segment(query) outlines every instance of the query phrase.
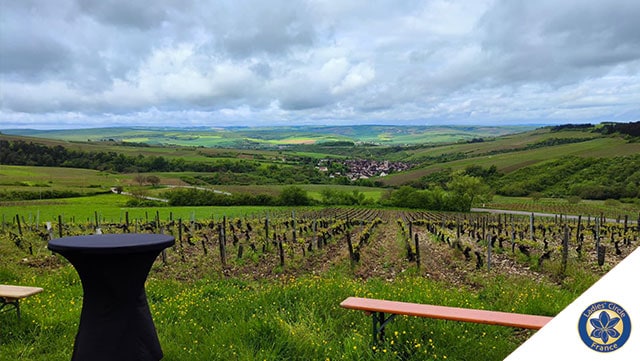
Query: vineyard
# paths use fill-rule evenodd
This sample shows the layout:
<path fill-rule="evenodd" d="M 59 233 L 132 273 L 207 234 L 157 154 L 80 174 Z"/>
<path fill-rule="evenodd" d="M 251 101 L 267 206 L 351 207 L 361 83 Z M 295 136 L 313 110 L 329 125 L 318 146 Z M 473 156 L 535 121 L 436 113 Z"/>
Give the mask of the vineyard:
<path fill-rule="evenodd" d="M 348 261 L 357 276 L 367 278 L 374 276 L 393 277 L 394 273 L 412 266 L 422 273 L 433 275 L 442 273 L 448 262 L 433 264 L 437 260 L 461 260 L 465 266 L 458 272 L 498 268 L 507 265 L 514 271 L 542 272 L 562 276 L 568 266 L 576 265 L 608 269 L 632 251 L 637 245 L 639 233 L 637 223 L 625 218 L 610 223 L 603 217 L 569 218 L 565 217 L 539 218 L 501 214 L 487 215 L 351 208 L 327 208 L 320 210 L 295 210 L 240 217 L 198 220 L 162 219 L 158 211 L 153 218 L 129 220 L 127 215 L 123 223 L 101 223 L 97 215 L 95 221 L 88 223 L 63 223 L 29 224 L 19 216 L 2 226 L 2 242 L 14 244 L 16 253 L 35 265 L 63 262 L 45 250 L 47 240 L 57 237 L 103 233 L 160 233 L 173 235 L 176 239 L 176 246 L 162 254 L 162 272 L 169 273 L 192 269 L 188 274 L 173 274 L 180 279 L 191 279 L 203 272 L 220 272 L 226 276 L 250 277 L 256 279 L 276 277 L 280 274 L 295 274 L 307 272 L 322 272 L 332 265 Z"/>
<path fill-rule="evenodd" d="M 99 233 L 163 233 L 175 236 L 176 244 L 158 257 L 150 275 L 149 298 L 163 343 L 175 360 L 185 349 L 195 352 L 193 359 L 211 359 L 212 344 L 237 345 L 238 341 L 208 341 L 209 347 L 193 345 L 192 326 L 183 326 L 188 317 L 201 328 L 203 323 L 221 324 L 225 318 L 208 303 L 211 298 L 227 291 L 211 290 L 211 282 L 225 284 L 232 281 L 234 297 L 251 299 L 250 294 L 266 287 L 269 294 L 294 292 L 288 287 L 317 287 L 326 299 L 317 296 L 294 296 L 284 307 L 279 297 L 274 313 L 294 329 L 310 322 L 314 330 L 327 329 L 324 343 L 305 338 L 300 349 L 291 350 L 288 341 L 270 356 L 252 345 L 243 357 L 230 357 L 236 350 L 221 352 L 233 359 L 281 359 L 286 349 L 289 359 L 317 359 L 319 355 L 341 355 L 326 358 L 345 359 L 380 358 L 375 348 L 361 349 L 369 340 L 369 324 L 357 315 L 340 310 L 337 306 L 343 296 L 376 294 L 373 288 L 384 286 L 383 297 L 407 301 L 448 303 L 453 306 L 490 308 L 527 313 L 554 315 L 594 281 L 636 248 L 640 234 L 637 223 L 626 218 L 611 222 L 602 217 L 542 217 L 354 208 L 298 208 L 245 215 L 240 217 L 218 217 L 207 219 L 174 219 L 172 214 L 151 213 L 141 219 L 129 219 L 128 214 L 119 222 L 106 222 L 97 215 L 91 222 L 60 221 L 37 224 L 18 215 L 2 223 L 0 246 L 3 264 L 0 268 L 0 282 L 24 282 L 22 274 L 32 275 L 32 280 L 60 279 L 75 290 L 73 295 L 65 295 L 69 291 L 53 284 L 47 287 L 56 289 L 49 302 L 61 297 L 76 310 L 81 298 L 78 280 L 68 262 L 46 249 L 47 241 L 52 238 Z M 421 331 L 420 320 L 397 320 L 395 329 L 410 331 L 416 335 L 398 333 L 384 349 L 396 354 L 395 359 L 423 359 L 437 355 L 434 344 L 440 342 L 451 360 L 473 356 L 474 346 L 459 346 L 468 332 L 480 332 L 497 351 L 493 358 L 500 359 L 528 337 L 528 333 L 449 325 L 441 326 L 444 332 L 454 332 L 455 340 L 437 340 L 432 329 Z M 491 287 L 507 287 L 499 283 L 513 276 L 532 283 L 528 290 L 496 291 Z M 18 332 L 18 337 L 54 337 L 44 330 L 28 325 Z M 241 310 L 242 301 L 235 301 L 233 314 L 238 313 L 244 319 L 256 317 L 255 299 L 248 310 Z M 180 301 L 173 311 L 182 316 L 166 316 L 171 291 L 189 299 Z M 318 321 L 300 321 L 306 317 L 292 312 L 314 312 L 316 302 L 323 304 Z M 249 339 L 265 348 L 263 339 L 250 334 Z M 354 334 L 349 342 L 335 328 Z M 585 271 L 594 276 L 584 281 L 576 280 Z M 559 293 L 565 283 L 571 285 L 569 295 Z M 0 333 L 0 346 L 5 347 L 7 333 Z M 30 359 L 37 359 L 38 347 L 34 345 Z M 47 315 L 37 321 L 58 323 Z M 66 332 L 72 340 L 74 328 L 72 323 Z M 416 345 L 432 344 L 431 348 L 416 349 Z M 168 325 L 179 325 L 181 331 L 175 331 Z M 458 300 L 451 292 L 466 297 Z M 24 309 L 38 307 L 28 303 Z M 66 316 L 71 321 L 78 314 Z M 204 332 L 210 338 L 214 331 Z"/>

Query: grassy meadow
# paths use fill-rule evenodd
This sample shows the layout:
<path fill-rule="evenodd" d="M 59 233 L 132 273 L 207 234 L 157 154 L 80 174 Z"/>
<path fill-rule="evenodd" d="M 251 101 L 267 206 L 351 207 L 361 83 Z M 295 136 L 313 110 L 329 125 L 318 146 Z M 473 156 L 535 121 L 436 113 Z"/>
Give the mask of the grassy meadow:
<path fill-rule="evenodd" d="M 502 270 L 473 270 L 458 256 L 454 258 L 433 239 L 424 241 L 431 252 L 426 253 L 422 268 L 418 269 L 401 256 L 404 245 L 399 237 L 378 233 L 373 236 L 381 241 L 381 263 L 370 257 L 379 252 L 374 244 L 361 263 L 353 265 L 345 257 L 333 257 L 332 261 L 307 264 L 300 255 L 288 257 L 286 267 L 276 266 L 268 271 L 270 276 L 261 276 L 257 272 L 229 274 L 233 270 L 264 262 L 263 256 L 256 255 L 241 259 L 231 258 L 227 267 L 220 266 L 217 253 L 188 252 L 181 254 L 181 247 L 175 246 L 167 250 L 166 264 L 158 259 L 151 270 L 146 286 L 148 300 L 166 360 L 477 360 L 478 346 L 483 348 L 483 360 L 501 360 L 530 336 L 533 332 L 505 327 L 406 317 L 399 317 L 388 325 L 385 342 L 371 344 L 371 321 L 364 313 L 340 308 L 339 303 L 349 295 L 554 316 L 598 278 L 607 269 L 595 271 L 574 266 L 562 280 L 555 277 L 552 265 L 549 273 L 507 273 Z M 0 237 L 0 283 L 39 286 L 46 290 L 21 302 L 23 319 L 19 322 L 11 312 L 0 314 L 0 360 L 68 360 L 71 354 L 82 303 L 82 287 L 75 269 L 63 258 L 50 253 L 44 241 L 34 241 L 33 255 L 17 248 L 4 232 Z M 212 212 L 223 211 L 213 217 L 235 213 L 239 217 L 266 209 L 243 208 L 216 210 L 208 208 L 189 210 L 199 220 L 210 219 Z M 80 223 L 92 223 L 89 203 L 77 202 L 74 218 Z M 331 256 L 337 248 L 315 249 L 309 257 L 320 259 Z M 92 204 L 106 210 L 110 198 Z M 282 209 L 279 216 L 289 217 L 293 209 Z M 88 221 L 80 221 L 82 209 L 87 209 Z M 383 268 L 385 276 L 375 276 L 376 268 Z M 437 276 L 448 272 L 458 275 L 453 277 Z M 180 210 L 172 207 L 167 209 L 177 214 Z"/>
<path fill-rule="evenodd" d="M 174 267 L 157 265 L 151 273 L 146 286 L 148 300 L 166 360 L 450 360 L 477 360 L 477 347 L 483 347 L 483 360 L 501 360 L 531 334 L 504 327 L 400 317 L 388 326 L 385 343 L 371 345 L 370 319 L 361 312 L 340 309 L 339 302 L 349 296 L 374 297 L 427 303 L 554 315 L 570 302 L 575 294 L 552 284 L 511 277 L 501 279 L 480 275 L 477 279 L 481 292 L 410 275 L 389 282 L 377 279 L 364 282 L 353 278 L 347 272 L 338 270 L 319 276 L 306 275 L 299 277 L 283 275 L 282 279 L 262 282 L 225 279 L 213 274 L 188 282 L 163 279 L 160 267 Z M 46 290 L 42 293 L 22 302 L 23 319 L 19 322 L 13 314 L 1 314 L 0 360 L 69 360 L 82 304 L 82 288 L 74 269 L 68 264 L 51 271 L 26 270 L 21 267 L 0 267 L 0 282 L 38 285 Z"/>
<path fill-rule="evenodd" d="M 368 261 L 367 255 L 360 264 L 354 265 L 342 256 L 331 261 L 306 264 L 300 255 L 288 257 L 286 267 L 273 266 L 265 277 L 253 272 L 227 273 L 231 270 L 264 262 L 264 256 L 255 255 L 240 259 L 231 259 L 226 269 L 220 265 L 217 253 L 187 252 L 185 258 L 181 258 L 179 246 L 167 250 L 167 263 L 157 259 L 146 284 L 148 300 L 166 360 L 477 360 L 478 346 L 483 348 L 482 360 L 501 360 L 530 336 L 533 332 L 505 327 L 406 317 L 399 317 L 388 326 L 385 342 L 371 344 L 371 320 L 361 312 L 341 309 L 338 304 L 349 295 L 554 316 L 612 266 L 597 268 L 572 265 L 563 279 L 556 276 L 556 264 L 550 264 L 545 272 L 520 271 L 513 273 L 502 270 L 474 270 L 465 264 L 460 254 L 453 257 L 433 239 L 426 238 L 427 253 L 420 270 L 401 256 L 404 246 L 399 235 L 378 231 L 373 236 L 386 244 L 382 249 L 372 245 L 370 253 L 381 253 L 378 261 Z M 35 246 L 32 254 L 17 248 L 4 231 L 0 237 L 0 283 L 43 287 L 46 291 L 21 302 L 23 319 L 19 322 L 11 311 L 0 315 L 0 360 L 68 360 L 71 354 L 82 303 L 82 287 L 75 269 L 63 258 L 50 253 L 43 241 L 31 241 Z M 93 224 L 96 209 L 101 222 L 121 222 L 126 211 L 132 219 L 154 219 L 156 212 L 163 221 L 170 217 L 200 220 L 231 218 L 263 217 L 268 210 L 274 219 L 304 213 L 305 209 L 269 209 L 262 207 L 171 207 L 128 209 L 121 206 L 122 196 L 108 194 L 62 200 L 57 205 L 38 201 L 14 206 L 3 206 L 7 226 L 14 225 L 13 214 L 19 214 L 24 220 L 23 227 L 34 228 L 38 214 L 40 225 L 48 219 L 56 222 L 58 214 L 63 213 L 65 222 Z M 336 249 L 312 251 L 313 258 L 330 257 Z M 452 278 L 437 275 L 452 272 Z M 376 275 L 380 267 L 385 273 Z"/>
<path fill-rule="evenodd" d="M 63 223 L 72 222 L 95 222 L 96 214 L 100 223 L 119 223 L 124 221 L 127 215 L 132 222 L 137 221 L 142 223 L 155 219 L 157 213 L 162 220 L 176 220 L 181 219 L 188 221 L 195 219 L 250 216 L 255 214 L 263 216 L 267 213 L 278 213 L 283 211 L 276 207 L 267 208 L 258 206 L 234 207 L 160 207 L 145 208 L 141 207 L 126 207 L 124 203 L 127 196 L 111 194 L 67 199 L 23 202 L 13 205 L 4 205 L 0 211 L 5 222 L 10 222 L 17 214 L 28 224 L 33 224 L 45 222 L 58 222 L 58 216 L 62 217 Z"/>

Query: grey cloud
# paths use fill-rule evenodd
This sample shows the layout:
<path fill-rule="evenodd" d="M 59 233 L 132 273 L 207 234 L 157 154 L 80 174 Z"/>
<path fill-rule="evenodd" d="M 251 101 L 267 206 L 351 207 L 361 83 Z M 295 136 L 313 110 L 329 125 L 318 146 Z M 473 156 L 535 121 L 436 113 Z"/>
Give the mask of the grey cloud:
<path fill-rule="evenodd" d="M 328 90 L 323 84 L 319 84 L 306 77 L 302 76 L 284 84 L 276 85 L 276 89 L 280 107 L 285 110 L 290 110 L 294 111 L 312 109 L 322 107 L 332 103 L 333 99 Z"/>
<path fill-rule="evenodd" d="M 592 1 L 509 1 L 503 0 L 495 3 L 480 21 L 478 30 L 482 33 L 481 41 L 489 72 L 488 76 L 504 82 L 542 81 L 561 85 L 584 77 L 606 74 L 612 66 L 640 60 L 640 24 L 637 20 L 640 15 L 640 3 L 629 1 L 614 1 L 610 2 Z"/>
<path fill-rule="evenodd" d="M 70 67 L 72 56 L 71 51 L 64 43 L 60 41 L 55 31 L 43 31 L 39 16 L 41 12 L 30 10 L 28 2 L 22 3 L 14 2 L 0 5 L 0 48 L 0 72 L 11 76 L 24 77 L 33 80 L 40 79 L 43 74 L 54 72 L 63 72 Z M 12 16 L 8 16 L 10 12 Z"/>
<path fill-rule="evenodd" d="M 291 94 L 282 98 L 280 103 L 281 109 L 295 111 L 313 109 L 321 107 L 327 105 L 330 101 L 326 97 L 326 95 L 322 94 L 320 96 L 316 96 L 313 92 L 306 94 L 297 93 L 299 94 Z"/>
<path fill-rule="evenodd" d="M 188 7 L 187 1 L 166 1 L 156 0 L 152 4 L 141 1 L 121 0 L 112 0 L 90 1 L 77 0 L 77 5 L 81 12 L 101 22 L 115 26 L 120 26 L 136 28 L 143 30 L 147 30 L 161 26 L 164 21 L 169 20 L 172 8 Z"/>
<path fill-rule="evenodd" d="M 640 4 L 636 1 L 623 1 L 614 3 L 604 2 L 589 3 L 578 2 L 568 10 L 550 19 L 544 31 L 545 36 L 549 36 L 562 38 L 560 45 L 568 48 L 567 57 L 563 60 L 570 64 L 581 67 L 590 66 L 598 67 L 638 60 L 640 56 Z"/>
<path fill-rule="evenodd" d="M 311 46 L 315 40 L 316 34 L 308 9 L 303 2 L 277 1 L 259 2 L 242 0 L 211 7 L 208 12 L 203 13 L 204 17 L 200 19 L 204 29 L 210 32 L 211 40 L 219 49 L 233 56 L 242 58 L 256 55 L 267 54 L 283 55 L 290 49 L 297 46 L 306 47 Z"/>
<path fill-rule="evenodd" d="M 88 91 L 102 90 L 110 85 L 113 77 L 121 77 L 133 67 L 137 66 L 137 60 L 141 52 L 148 48 L 146 38 L 137 33 L 114 31 L 83 17 L 72 2 L 63 0 L 55 2 L 41 1 L 10 2 L 2 5 L 3 11 L 0 17 L 0 72 L 6 75 L 6 79 L 22 82 L 45 82 L 51 80 L 64 81 L 72 87 L 83 88 Z"/>
<path fill-rule="evenodd" d="M 252 71 L 259 76 L 265 78 L 270 78 L 272 73 L 272 69 L 270 65 L 268 63 L 264 62 L 259 62 L 259 63 L 252 65 L 251 68 Z"/>
<path fill-rule="evenodd" d="M 638 120 L 640 109 L 640 2 L 628 0 L 546 0 L 534 1 L 512 0 L 373 0 L 305 0 L 224 0 L 209 2 L 186 0 L 129 1 L 121 0 L 84 1 L 80 0 L 0 0 L 0 124 L 7 119 L 29 123 L 67 117 L 87 126 L 92 120 L 158 124 L 179 114 L 189 114 L 192 123 L 205 124 L 213 119 L 223 119 L 225 124 L 263 121 L 267 124 L 322 121 L 385 122 L 487 121 L 574 120 L 598 118 Z"/>
<path fill-rule="evenodd" d="M 18 32 L 6 31 L 4 28 L 0 33 L 0 71 L 6 74 L 20 74 L 26 78 L 36 80 L 44 73 L 61 72 L 69 68 L 72 56 L 71 51 L 53 37 L 46 35 L 42 35 L 30 36 L 26 34 Z"/>

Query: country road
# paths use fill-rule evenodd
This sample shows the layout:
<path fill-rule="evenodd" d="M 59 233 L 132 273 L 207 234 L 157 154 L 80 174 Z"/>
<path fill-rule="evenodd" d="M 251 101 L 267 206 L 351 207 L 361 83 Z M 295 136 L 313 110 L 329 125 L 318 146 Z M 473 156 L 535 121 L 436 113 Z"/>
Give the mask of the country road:
<path fill-rule="evenodd" d="M 188 188 L 213 192 L 218 194 L 222 194 L 230 196 L 232 193 L 212 189 L 208 188 L 193 186 L 179 186 L 169 185 L 168 188 Z M 159 198 L 147 196 L 142 196 L 144 199 L 156 201 L 163 202 L 167 203 L 169 201 L 166 199 Z M 125 195 L 133 196 L 133 194 L 129 192 L 119 191 L 116 187 L 112 187 L 111 190 L 113 193 Z"/>

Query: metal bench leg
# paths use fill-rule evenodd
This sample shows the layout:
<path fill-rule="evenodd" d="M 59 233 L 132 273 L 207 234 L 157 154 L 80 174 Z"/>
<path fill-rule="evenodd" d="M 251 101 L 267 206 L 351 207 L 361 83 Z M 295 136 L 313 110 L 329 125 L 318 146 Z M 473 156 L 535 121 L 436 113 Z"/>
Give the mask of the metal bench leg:
<path fill-rule="evenodd" d="M 371 312 L 372 317 L 373 329 L 373 345 L 377 344 L 378 341 L 382 342 L 384 339 L 384 329 L 386 325 L 396 317 L 396 314 L 392 314 L 385 318 L 385 313 L 381 312 Z"/>
<path fill-rule="evenodd" d="M 5 307 L 9 305 L 13 306 L 16 310 L 18 319 L 20 319 L 20 314 L 19 299 L 8 299 L 0 297 L 0 311 Z M 6 310 L 2 312 L 6 312 L 10 310 Z"/>

